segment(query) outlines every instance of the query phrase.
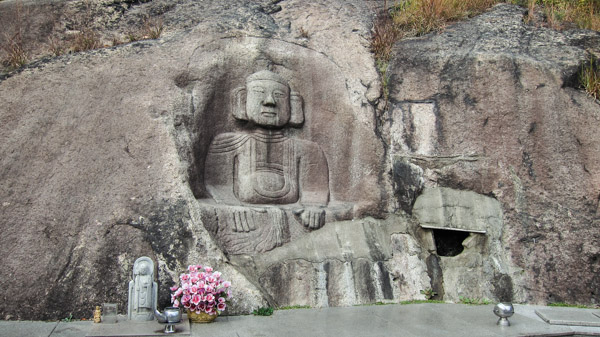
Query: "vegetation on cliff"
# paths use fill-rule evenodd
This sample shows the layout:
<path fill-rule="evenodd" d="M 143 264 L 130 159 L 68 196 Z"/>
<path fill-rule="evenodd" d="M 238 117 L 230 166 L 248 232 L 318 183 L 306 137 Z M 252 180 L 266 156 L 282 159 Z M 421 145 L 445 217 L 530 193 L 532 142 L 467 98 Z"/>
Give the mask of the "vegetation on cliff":
<path fill-rule="evenodd" d="M 390 1 L 385 0 L 384 8 L 375 21 L 371 46 L 375 57 L 377 67 L 383 78 L 384 94 L 387 98 L 387 67 L 391 56 L 393 43 L 403 38 L 418 36 L 443 29 L 449 24 L 479 14 L 493 6 L 499 3 L 508 2 L 528 8 L 523 20 L 529 24 L 557 29 L 569 29 L 574 28 L 596 30 L 600 30 L 600 2 L 595 0 L 437 0 L 412 0 Z M 591 54 L 590 59 L 582 68 L 580 79 L 581 86 L 592 96 L 596 98 L 600 93 L 600 72 Z"/>

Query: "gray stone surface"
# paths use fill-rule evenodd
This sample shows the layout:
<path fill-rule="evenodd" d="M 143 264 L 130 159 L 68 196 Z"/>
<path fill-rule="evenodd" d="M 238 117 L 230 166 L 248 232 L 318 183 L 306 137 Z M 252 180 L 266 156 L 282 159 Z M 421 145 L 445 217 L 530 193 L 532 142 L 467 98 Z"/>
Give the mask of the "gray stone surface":
<path fill-rule="evenodd" d="M 128 320 L 125 316 L 120 316 L 121 319 L 116 323 L 112 324 L 100 323 L 95 323 L 89 324 L 85 336 L 90 337 L 102 337 L 125 336 L 165 336 L 164 330 L 165 328 L 165 324 L 158 323 L 156 320 L 152 321 L 136 321 Z M 168 335 L 177 336 L 191 336 L 190 323 L 186 314 L 184 314 L 181 323 L 175 325 L 175 332 Z"/>
<path fill-rule="evenodd" d="M 469 191 L 462 191 L 444 187 L 426 187 L 413 205 L 413 214 L 423 229 L 421 243 L 437 256 L 425 257 L 431 261 L 428 270 L 433 285 L 422 289 L 432 288 L 439 295 L 435 298 L 443 298 L 447 300 L 458 301 L 463 297 L 474 299 L 492 299 L 502 301 L 513 301 L 513 280 L 508 275 L 511 265 L 509 257 L 501 243 L 504 226 L 501 205 L 496 199 Z M 438 268 L 434 270 L 433 259 Z M 431 231 L 440 229 L 444 231 Z"/>
<path fill-rule="evenodd" d="M 55 328 L 49 336 L 74 337 L 86 336 L 88 332 L 92 330 L 94 324 L 88 321 L 74 321 L 70 322 L 58 322 Z"/>
<path fill-rule="evenodd" d="M 497 317 L 492 313 L 493 305 L 477 306 L 446 304 L 415 304 L 413 305 L 393 305 L 359 306 L 339 308 L 277 310 L 271 317 L 251 316 L 222 316 L 210 324 L 191 324 L 190 336 L 238 337 L 265 336 L 385 336 L 394 335 L 428 337 L 433 336 L 461 337 L 467 335 L 484 336 L 600 336 L 600 327 L 564 326 L 548 324 L 535 314 L 536 310 L 553 308 L 537 306 L 515 305 L 515 314 L 511 319 L 511 327 L 496 326 Z M 56 337 L 82 337 L 96 324 L 89 322 L 58 323 L 71 329 L 56 329 L 51 334 L 43 336 Z M 8 322 L 0 321 L 0 327 L 6 327 L 2 331 L 4 336 L 30 336 L 19 332 L 29 331 L 26 328 L 40 322 Z M 81 330 L 79 334 L 74 333 L 77 329 Z"/>
<path fill-rule="evenodd" d="M 51 334 L 56 328 L 58 324 L 57 322 L 50 322 L 28 321 L 0 321 L 0 331 L 2 331 L 2 335 L 8 337 L 20 337 L 24 336 L 39 337 L 46 337 L 51 335 Z"/>
<path fill-rule="evenodd" d="M 483 261 L 473 255 L 460 261 L 466 268 L 449 280 L 444 273 L 444 287 L 468 292 L 474 279 L 495 280 L 500 289 L 510 289 L 515 301 L 545 302 L 600 303 L 599 293 L 590 289 L 600 289 L 598 200 L 600 165 L 600 145 L 598 137 L 599 104 L 577 88 L 577 73 L 589 53 L 598 53 L 599 33 L 579 30 L 561 31 L 527 25 L 524 21 L 525 9 L 501 3 L 481 16 L 447 27 L 443 32 L 396 43 L 389 70 L 390 106 L 382 120 L 386 131 L 391 166 L 410 167 L 410 175 L 395 174 L 397 187 L 403 185 L 413 189 L 443 187 L 474 192 L 497 200 L 501 206 L 503 227 L 496 237 L 498 249 Z M 413 211 L 410 196 L 397 194 L 397 208 Z M 492 284 L 486 284 L 481 290 L 492 290 Z M 462 278 L 478 274 L 470 281 Z M 490 268 L 482 268 L 487 259 Z"/>
<path fill-rule="evenodd" d="M 424 265 L 418 259 L 419 247 L 407 233 L 411 225 L 400 217 L 391 217 L 383 224 L 372 218 L 359 220 L 329 223 L 324 227 L 284 246 L 254 257 L 244 256 L 232 257 L 231 262 L 257 284 L 261 284 L 274 306 L 279 307 L 297 305 L 305 305 L 317 307 L 338 306 L 346 306 L 364 303 L 383 302 L 414 298 L 414 293 L 429 286 L 429 282 Z M 406 255 L 406 248 L 410 249 L 409 256 Z"/>
<path fill-rule="evenodd" d="M 541 317 L 545 321 L 550 324 L 561 325 L 585 326 L 596 327 L 600 327 L 600 318 L 594 314 L 597 312 L 592 309 L 564 308 L 542 308 L 535 311 L 537 315 Z"/>
<path fill-rule="evenodd" d="M 491 229 L 500 229 L 502 225 L 502 211 L 499 202 L 495 199 L 491 198 L 468 191 L 458 191 L 448 188 L 430 188 L 424 190 L 422 194 L 418 197 L 413 207 L 413 213 L 419 221 L 421 227 L 435 229 L 446 229 L 480 233 L 484 234 Z"/>

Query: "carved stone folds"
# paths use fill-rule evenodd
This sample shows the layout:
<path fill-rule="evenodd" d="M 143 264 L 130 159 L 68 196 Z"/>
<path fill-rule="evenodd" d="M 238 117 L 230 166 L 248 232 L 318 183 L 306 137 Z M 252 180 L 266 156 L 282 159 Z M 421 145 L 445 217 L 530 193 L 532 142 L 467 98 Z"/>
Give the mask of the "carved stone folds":
<path fill-rule="evenodd" d="M 205 159 L 204 180 L 206 191 L 213 200 L 203 200 L 202 205 L 207 211 L 204 216 L 204 223 L 225 251 L 232 254 L 251 254 L 265 252 L 282 245 L 293 238 L 323 226 L 327 218 L 329 199 L 329 169 L 327 159 L 319 144 L 309 140 L 294 138 L 286 135 L 286 128 L 290 126 L 300 128 L 304 122 L 303 99 L 298 93 L 291 91 L 288 82 L 276 73 L 264 70 L 248 76 L 244 87 L 232 91 L 232 114 L 236 119 L 248 122 L 242 131 L 217 134 L 211 142 Z M 334 211 L 333 216 L 339 215 L 340 211 Z"/>

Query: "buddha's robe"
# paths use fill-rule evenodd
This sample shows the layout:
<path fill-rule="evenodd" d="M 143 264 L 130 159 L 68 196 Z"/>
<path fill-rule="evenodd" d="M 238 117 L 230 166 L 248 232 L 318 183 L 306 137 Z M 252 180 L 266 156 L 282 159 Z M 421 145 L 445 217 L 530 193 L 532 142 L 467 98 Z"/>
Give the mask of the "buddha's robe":
<path fill-rule="evenodd" d="M 289 241 L 291 234 L 290 223 L 302 223 L 305 229 L 316 229 L 324 224 L 325 210 L 329 200 L 329 176 L 327 162 L 322 149 L 314 142 L 290 138 L 283 135 L 281 131 L 259 129 L 251 133 L 220 133 L 211 143 L 205 163 L 205 185 L 208 192 L 218 205 L 224 205 L 215 208 L 218 225 L 212 232 L 227 252 L 235 254 L 257 253 L 270 250 Z"/>
<path fill-rule="evenodd" d="M 329 200 L 328 173 L 327 161 L 320 147 L 313 142 L 285 137 L 281 132 L 260 129 L 252 133 L 224 133 L 216 136 L 210 147 L 205 163 L 205 183 L 208 193 L 219 203 L 236 205 L 251 204 L 291 204 L 298 203 L 304 206 L 326 206 Z"/>

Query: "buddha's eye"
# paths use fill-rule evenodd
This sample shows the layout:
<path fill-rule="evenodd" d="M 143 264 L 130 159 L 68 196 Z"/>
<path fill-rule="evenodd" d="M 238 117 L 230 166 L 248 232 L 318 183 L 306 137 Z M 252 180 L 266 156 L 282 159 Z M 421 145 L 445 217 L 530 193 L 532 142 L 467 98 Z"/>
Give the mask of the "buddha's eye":
<path fill-rule="evenodd" d="M 285 97 L 285 93 L 280 91 L 274 91 L 273 94 L 274 97 L 277 98 L 283 98 Z"/>
<path fill-rule="evenodd" d="M 259 93 L 264 93 L 264 88 L 260 87 L 252 87 L 251 90 L 252 92 Z"/>

